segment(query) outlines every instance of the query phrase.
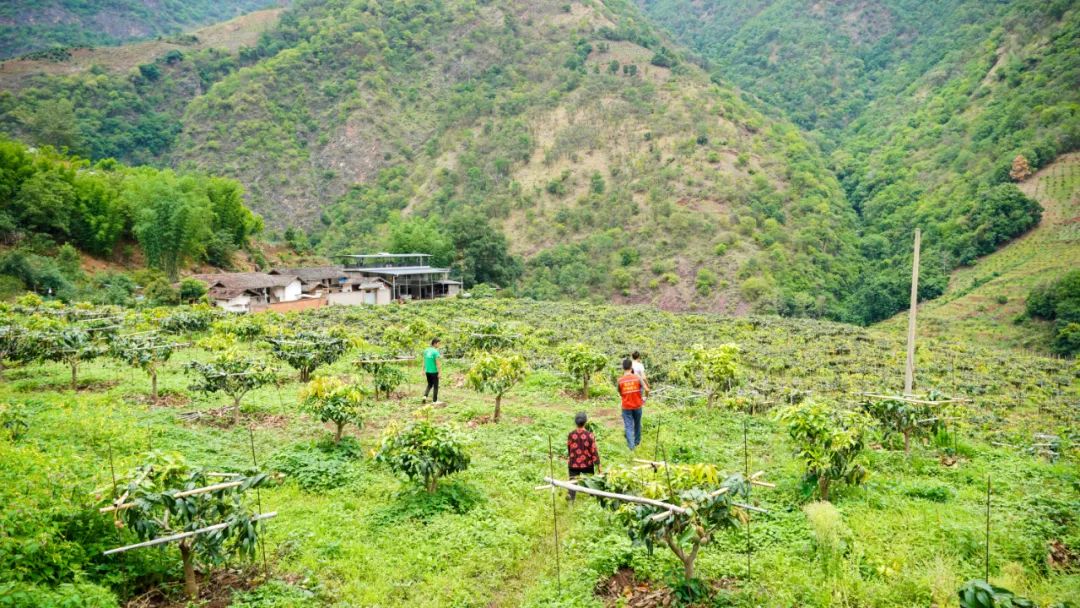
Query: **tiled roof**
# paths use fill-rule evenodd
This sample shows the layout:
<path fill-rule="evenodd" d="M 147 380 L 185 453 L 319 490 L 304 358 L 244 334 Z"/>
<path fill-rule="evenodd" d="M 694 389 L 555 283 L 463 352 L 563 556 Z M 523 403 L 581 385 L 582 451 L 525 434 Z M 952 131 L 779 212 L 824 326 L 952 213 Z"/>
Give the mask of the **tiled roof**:
<path fill-rule="evenodd" d="M 204 282 L 211 286 L 218 285 L 227 289 L 263 289 L 277 287 L 283 287 L 299 279 L 294 275 L 272 274 L 258 272 L 240 272 L 232 273 L 196 274 L 191 277 Z"/>
<path fill-rule="evenodd" d="M 295 276 L 305 283 L 316 283 L 326 280 L 335 280 L 343 278 L 347 276 L 342 267 L 338 266 L 324 266 L 320 267 L 292 268 L 276 268 L 270 271 L 270 274 L 277 275 L 288 275 Z"/>

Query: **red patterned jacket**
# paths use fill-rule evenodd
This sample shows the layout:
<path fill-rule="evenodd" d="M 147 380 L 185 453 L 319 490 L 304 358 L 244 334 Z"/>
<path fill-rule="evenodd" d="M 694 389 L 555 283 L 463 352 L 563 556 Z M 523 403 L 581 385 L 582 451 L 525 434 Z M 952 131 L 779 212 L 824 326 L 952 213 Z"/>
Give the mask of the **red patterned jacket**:
<path fill-rule="evenodd" d="M 568 464 L 570 468 L 577 469 L 583 469 L 594 465 L 599 464 L 600 460 L 595 439 L 592 433 L 582 428 L 579 428 L 569 433 L 567 441 L 568 455 Z"/>

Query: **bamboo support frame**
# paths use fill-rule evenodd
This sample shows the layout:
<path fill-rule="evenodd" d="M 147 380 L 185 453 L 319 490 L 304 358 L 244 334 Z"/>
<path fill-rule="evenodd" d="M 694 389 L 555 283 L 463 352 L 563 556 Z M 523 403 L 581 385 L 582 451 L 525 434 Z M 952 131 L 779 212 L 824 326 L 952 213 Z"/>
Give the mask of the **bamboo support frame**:
<path fill-rule="evenodd" d="M 687 509 L 679 506 L 651 499 L 635 496 L 601 491 L 571 483 L 556 480 L 550 477 L 545 477 L 544 480 L 553 486 L 601 497 L 649 505 L 682 514 L 687 513 Z"/>
<path fill-rule="evenodd" d="M 179 540 L 200 534 L 212 532 L 223 529 L 229 525 L 228 523 L 221 523 L 195 530 L 155 539 L 135 544 L 104 551 L 103 555 L 110 555 L 124 552 L 135 549 L 159 545 Z M 257 515 L 251 518 L 254 522 L 269 519 L 277 516 L 277 512 L 270 512 Z"/>
<path fill-rule="evenodd" d="M 182 491 L 172 496 L 175 498 L 182 498 L 239 486 L 244 483 L 241 481 L 228 481 L 200 488 Z M 134 507 L 136 503 L 122 503 L 100 508 L 98 512 L 105 513 L 123 510 Z"/>

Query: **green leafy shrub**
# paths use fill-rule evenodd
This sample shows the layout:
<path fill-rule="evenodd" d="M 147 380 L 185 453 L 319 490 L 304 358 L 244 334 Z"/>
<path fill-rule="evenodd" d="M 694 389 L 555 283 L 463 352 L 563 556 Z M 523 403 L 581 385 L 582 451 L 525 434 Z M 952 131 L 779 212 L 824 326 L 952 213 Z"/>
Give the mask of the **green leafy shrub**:
<path fill-rule="evenodd" d="M 242 398 L 249 392 L 276 380 L 276 375 L 271 367 L 261 360 L 248 356 L 226 342 L 216 342 L 218 352 L 212 359 L 204 363 L 196 361 L 189 362 L 186 366 L 187 371 L 197 376 L 196 381 L 190 386 L 191 390 L 209 394 L 222 393 L 232 398 L 233 416 L 233 424 L 238 423 Z"/>
<path fill-rule="evenodd" d="M 268 338 L 267 342 L 271 345 L 271 352 L 273 356 L 285 362 L 299 372 L 301 382 L 309 382 L 312 372 L 323 365 L 328 365 L 335 362 L 349 350 L 350 346 L 349 342 L 342 337 L 327 333 L 305 332 L 299 332 L 292 335 L 279 338 Z"/>
<path fill-rule="evenodd" d="M 345 437 L 337 444 L 327 441 L 294 444 L 274 453 L 266 464 L 271 470 L 283 473 L 298 484 L 304 490 L 310 492 L 322 492 L 347 485 L 358 478 L 359 472 L 353 464 L 362 456 L 362 447 L 353 437 Z"/>
<path fill-rule="evenodd" d="M 865 429 L 872 423 L 864 413 L 847 410 L 838 410 L 821 401 L 806 401 L 781 409 L 778 414 L 778 419 L 787 426 L 788 433 L 795 444 L 795 451 L 805 470 L 805 481 L 816 486 L 817 495 L 824 501 L 829 500 L 830 486 L 837 481 L 855 485 L 863 483 L 868 473 L 856 460 L 864 448 Z"/>
<path fill-rule="evenodd" d="M 691 386 L 705 390 L 707 394 L 707 401 L 709 406 L 713 405 L 716 395 L 729 390 L 738 382 L 741 372 L 740 348 L 735 344 L 725 344 L 715 348 L 706 348 L 700 345 L 692 347 L 689 360 L 682 363 L 679 373 L 680 377 Z"/>
<path fill-rule="evenodd" d="M 504 395 L 526 376 L 528 370 L 524 357 L 516 354 L 484 353 L 479 353 L 475 356 L 473 364 L 466 374 L 465 382 L 468 387 L 480 393 L 487 393 L 495 396 L 495 406 L 492 421 L 498 423 L 501 413 L 501 402 Z"/>
<path fill-rule="evenodd" d="M 960 608 L 1036 608 L 1036 604 L 1030 600 L 1017 596 L 1009 590 L 992 585 L 982 580 L 970 580 L 958 592 Z"/>
<path fill-rule="evenodd" d="M 435 492 L 439 478 L 468 469 L 470 459 L 461 442 L 449 428 L 433 425 L 422 412 L 421 417 L 405 424 L 393 423 L 385 430 L 376 458 L 377 462 L 387 464 L 392 470 L 422 484 L 428 493 Z"/>
<path fill-rule="evenodd" d="M 561 347 L 559 354 L 564 369 L 574 378 L 581 379 L 583 388 L 582 393 L 583 397 L 588 398 L 589 394 L 589 385 L 592 375 L 603 370 L 607 364 L 607 358 L 605 354 L 581 342 Z"/>
<path fill-rule="evenodd" d="M 352 424 L 361 427 L 364 419 L 362 409 L 366 402 L 367 389 L 357 385 L 350 385 L 335 377 L 315 377 L 301 392 L 301 409 L 313 415 L 321 422 L 332 422 L 335 426 L 334 443 L 340 443 L 345 425 Z"/>

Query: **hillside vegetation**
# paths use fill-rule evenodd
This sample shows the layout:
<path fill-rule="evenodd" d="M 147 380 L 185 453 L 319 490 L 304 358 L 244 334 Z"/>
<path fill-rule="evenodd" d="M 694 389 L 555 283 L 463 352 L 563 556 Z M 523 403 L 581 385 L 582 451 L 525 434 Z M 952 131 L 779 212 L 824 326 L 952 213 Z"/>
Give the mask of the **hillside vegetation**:
<path fill-rule="evenodd" d="M 703 3 L 660 0 L 644 3 L 647 10 L 708 59 L 716 79 L 733 82 L 783 108 L 804 128 L 819 130 L 816 137 L 831 153 L 832 166 L 860 220 L 860 248 L 868 263 L 860 288 L 849 300 L 848 319 L 867 322 L 883 319 L 904 306 L 911 234 L 917 225 L 924 230 L 926 296 L 942 293 L 949 270 L 972 261 L 1037 224 L 1040 212 L 1035 204 L 1007 183 L 1027 176 L 1009 177 L 1017 155 L 1033 170 L 1080 146 L 1080 96 L 1075 85 L 1080 75 L 1080 53 L 1074 44 L 1080 34 L 1080 13 L 1072 3 L 1020 1 L 1004 3 L 963 2 L 917 3 L 894 1 L 807 4 L 795 1 L 771 3 Z"/>
<path fill-rule="evenodd" d="M 244 183 L 252 207 L 293 250 L 331 255 L 362 250 L 424 250 L 458 271 L 467 284 L 492 281 L 530 297 L 653 303 L 664 308 L 822 316 L 866 324 L 887 318 L 906 307 L 911 234 L 917 224 L 924 232 L 923 299 L 941 295 L 954 268 L 967 265 L 1038 224 L 1042 210 L 1009 175 L 1018 156 L 1031 172 L 1078 146 L 1080 54 L 1075 50 L 1080 12 L 1068 3 L 1019 0 L 1007 3 L 873 1 L 823 4 L 651 1 L 519 2 L 299 1 L 275 18 L 236 26 L 252 46 L 230 46 L 209 34 L 187 49 L 161 43 L 91 56 L 74 54 L 41 68 L 21 62 L 0 75 L 0 128 L 37 145 L 65 146 L 81 155 L 220 173 Z M 652 24 L 642 9 L 695 50 L 686 52 Z"/>
<path fill-rule="evenodd" d="M 947 289 L 941 298 L 922 305 L 919 311 L 920 333 L 947 339 L 963 338 L 1002 346 L 1043 350 L 1052 341 L 1051 324 L 1025 318 L 1025 301 L 1036 287 L 1051 283 L 1077 267 L 1080 260 L 1080 156 L 1074 153 L 1062 157 L 1020 184 L 1020 188 L 1040 202 L 1045 211 L 1038 227 L 994 253 L 952 274 Z M 887 324 L 900 332 L 906 327 L 906 315 L 901 315 Z"/>
<path fill-rule="evenodd" d="M 178 33 L 183 29 L 219 21 L 274 4 L 278 0 L 110 0 L 102 2 L 88 2 L 76 0 L 11 0 L 0 5 L 0 59 L 57 48 L 111 45 L 130 40 Z"/>
<path fill-rule="evenodd" d="M 682 565 L 664 545 L 650 551 L 628 539 L 625 517 L 580 494 L 575 503 L 536 489 L 546 475 L 565 477 L 565 438 L 576 412 L 585 411 L 593 422 L 604 471 L 653 472 L 631 458 L 717 468 L 721 475 L 762 470 L 775 488 L 754 488 L 747 501 L 769 512 L 752 514 L 750 572 L 745 524 L 719 530 L 697 557 L 698 584 L 711 598 L 693 605 L 783 608 L 849 606 L 958 608 L 956 590 L 967 580 L 984 576 L 987 478 L 992 477 L 989 580 L 1047 607 L 1080 595 L 1075 556 L 1080 545 L 1080 501 L 1077 494 L 1077 376 L 1074 364 L 1016 353 L 1005 354 L 962 340 L 920 342 L 916 380 L 919 393 L 970 397 L 973 403 L 932 406 L 949 422 L 926 427 L 905 455 L 902 437 L 867 421 L 856 461 L 869 475 L 862 485 L 838 484 L 827 503 L 811 499 L 816 483 L 803 475 L 803 459 L 776 413 L 789 404 L 821 403 L 825 412 L 859 409 L 860 393 L 898 391 L 903 377 L 903 342 L 874 330 L 810 320 L 673 314 L 650 308 L 502 300 L 462 300 L 381 307 L 333 307 L 313 313 L 236 317 L 202 308 L 128 310 L 35 306 L 31 298 L 0 311 L 10 331 L 43 337 L 21 360 L 0 382 L 0 499 L 14 507 L 0 510 L 0 596 L 19 606 L 66 605 L 108 608 L 141 596 L 182 606 L 180 556 L 175 544 L 103 557 L 102 552 L 146 537 L 97 510 L 114 499 L 132 468 L 166 458 L 215 472 L 262 470 L 276 475 L 247 505 L 279 516 L 260 526 L 267 562 L 200 553 L 198 572 L 206 602 L 237 607 L 406 606 L 611 608 L 687 597 Z M 442 479 L 430 493 L 375 457 L 390 432 L 424 416 L 468 456 L 466 469 Z M 154 330 L 153 344 L 176 344 L 176 351 L 152 368 L 128 366 L 121 355 L 83 360 L 75 391 L 67 364 L 47 360 L 49 335 L 83 335 L 96 326 L 104 333 L 81 346 L 89 354 L 103 341 L 120 344 Z M 444 338 L 442 406 L 422 406 L 419 360 L 400 365 L 403 382 L 387 396 L 371 396 L 371 376 L 355 362 L 382 353 L 417 353 L 433 334 Z M 612 376 L 622 355 L 641 349 L 654 392 L 645 406 L 643 441 L 633 454 L 626 449 Z M 199 391 L 197 364 L 248 360 L 274 367 L 277 380 L 249 392 L 234 423 L 229 396 Z M 502 400 L 502 421 L 491 423 L 492 398 L 465 388 L 469 367 L 498 347 L 526 359 L 530 371 Z M 311 386 L 273 356 L 267 338 L 330 340 L 347 334 L 356 348 L 317 369 Z M 736 381 L 709 403 L 692 377 L 683 372 L 698 344 L 710 349 L 737 344 Z M 306 396 L 342 381 L 362 398 L 359 415 L 334 444 L 334 425 L 319 421 Z M 597 351 L 604 363 L 583 399 L 581 378 L 566 372 L 558 353 L 573 343 Z M 671 480 L 652 473 L 648 496 L 663 496 Z M 558 559 L 552 533 L 553 515 L 558 519 Z M 152 397 L 150 369 L 156 372 L 158 397 Z"/>

